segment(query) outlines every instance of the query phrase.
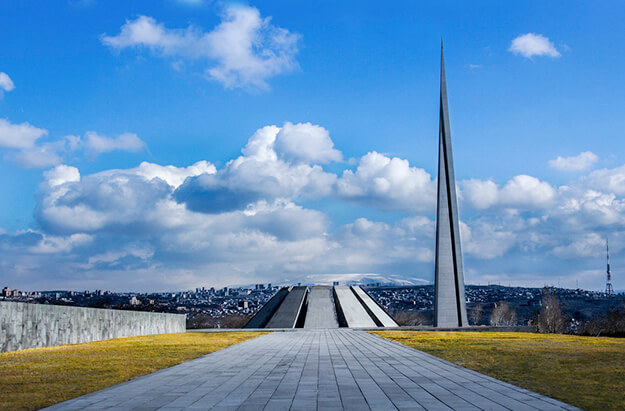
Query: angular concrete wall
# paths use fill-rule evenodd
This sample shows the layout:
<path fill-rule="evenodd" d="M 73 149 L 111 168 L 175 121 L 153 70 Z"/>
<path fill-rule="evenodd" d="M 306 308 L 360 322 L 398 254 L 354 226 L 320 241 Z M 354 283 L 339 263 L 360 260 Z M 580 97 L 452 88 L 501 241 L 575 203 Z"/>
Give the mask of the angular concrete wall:
<path fill-rule="evenodd" d="M 122 337 L 166 333 L 175 333 L 186 332 L 186 319 L 185 315 L 74 307 L 8 302 L 0 301 L 0 352 L 12 351 L 30 348 L 79 343 Z"/>
<path fill-rule="evenodd" d="M 277 310 L 285 298 L 289 293 L 289 289 L 285 287 L 280 289 L 261 309 L 257 314 L 253 317 L 249 321 L 243 328 L 264 328 L 270 320 Z"/>
<path fill-rule="evenodd" d="M 336 286 L 333 288 L 338 319 L 341 326 L 348 327 L 356 327 L 373 328 L 378 326 L 376 324 L 367 312 L 361 303 L 356 297 L 349 286 Z"/>
<path fill-rule="evenodd" d="M 372 299 L 367 292 L 363 290 L 360 286 L 352 286 L 352 291 L 353 290 L 357 297 L 365 307 L 369 313 L 372 318 L 377 321 L 378 325 L 384 327 L 398 327 L 398 325 L 377 302 Z"/>
<path fill-rule="evenodd" d="M 291 288 L 291 290 L 270 320 L 267 324 L 265 328 L 295 328 L 305 303 L 308 292 L 308 288 L 304 286 L 299 286 Z"/>

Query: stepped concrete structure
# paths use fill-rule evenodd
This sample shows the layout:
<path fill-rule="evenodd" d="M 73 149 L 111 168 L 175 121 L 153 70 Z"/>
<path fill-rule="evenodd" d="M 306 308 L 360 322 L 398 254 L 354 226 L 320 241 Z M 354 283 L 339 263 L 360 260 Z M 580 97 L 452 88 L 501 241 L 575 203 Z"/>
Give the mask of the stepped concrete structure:
<path fill-rule="evenodd" d="M 343 327 L 358 328 L 399 327 L 392 318 L 382 307 L 371 298 L 365 290 L 358 286 L 335 286 L 331 288 L 327 286 L 313 286 L 309 294 L 308 287 L 300 286 L 289 288 L 283 288 L 263 306 L 259 312 L 243 328 L 250 329 L 266 328 L 271 329 L 298 328 L 332 328 Z"/>
<path fill-rule="evenodd" d="M 578 410 L 575 407 L 475 372 L 414 349 L 359 330 L 340 328 L 324 330 L 298 330 L 290 332 L 274 332 L 235 345 L 182 364 L 52 406 L 50 410 L 93 410 L 97 409 L 150 410 L 306 410 L 314 411 L 353 410 L 437 410 Z"/>
<path fill-rule="evenodd" d="M 468 325 L 467 317 L 462 257 L 454 172 L 449 119 L 443 48 L 441 43 L 440 107 L 439 114 L 439 152 L 436 233 L 435 272 L 434 327 L 462 327 Z"/>

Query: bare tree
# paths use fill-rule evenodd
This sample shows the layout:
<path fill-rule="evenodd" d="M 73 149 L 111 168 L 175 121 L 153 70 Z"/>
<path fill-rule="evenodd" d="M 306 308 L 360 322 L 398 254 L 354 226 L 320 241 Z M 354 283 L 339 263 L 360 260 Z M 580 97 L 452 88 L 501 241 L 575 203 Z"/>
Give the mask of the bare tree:
<path fill-rule="evenodd" d="M 187 319 L 187 329 L 216 328 L 242 328 L 248 322 L 251 317 L 250 315 L 235 313 L 237 314 L 232 314 L 222 317 L 213 317 L 207 314 L 199 314 Z"/>
<path fill-rule="evenodd" d="M 416 311 L 412 311 L 398 310 L 393 314 L 393 318 L 398 325 L 403 326 L 413 326 L 424 325 L 428 323 L 428 319 L 422 314 Z"/>
<path fill-rule="evenodd" d="M 582 335 L 588 335 L 597 336 L 601 335 L 619 337 L 625 337 L 625 310 L 617 309 L 609 311 L 603 315 L 588 321 L 582 322 L 577 332 Z"/>
<path fill-rule="evenodd" d="M 515 308 L 511 308 L 506 301 L 501 301 L 495 304 L 491 313 L 490 324 L 494 326 L 512 326 L 517 325 L 518 320 L 518 316 Z"/>
<path fill-rule="evenodd" d="M 473 325 L 479 325 L 482 319 L 484 311 L 484 308 L 482 304 L 478 302 L 471 310 L 470 313 L 470 319 Z"/>
<path fill-rule="evenodd" d="M 543 290 L 543 296 L 540 303 L 541 307 L 541 311 L 538 315 L 537 321 L 538 331 L 544 333 L 565 333 L 569 321 L 567 317 L 564 313 L 561 307 L 560 302 L 556 296 L 555 292 L 551 292 L 547 286 Z"/>

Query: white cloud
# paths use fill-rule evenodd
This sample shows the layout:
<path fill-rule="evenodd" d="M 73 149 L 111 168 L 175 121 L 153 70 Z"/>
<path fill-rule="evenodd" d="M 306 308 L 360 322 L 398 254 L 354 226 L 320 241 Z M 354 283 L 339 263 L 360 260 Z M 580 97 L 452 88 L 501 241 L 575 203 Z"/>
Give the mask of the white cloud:
<path fill-rule="evenodd" d="M 77 168 L 65 165 L 59 165 L 54 168 L 43 173 L 44 177 L 44 181 L 51 187 L 55 187 L 63 184 L 69 182 L 76 182 L 80 181 L 80 173 Z"/>
<path fill-rule="evenodd" d="M 323 164 L 331 162 L 337 162 L 342 160 L 342 156 L 341 152 L 333 148 L 335 146 L 329 136 L 329 132 L 324 128 L 310 123 L 296 124 L 286 122 L 282 128 L 276 136 L 274 146 L 276 153 L 281 157 L 289 161 L 309 163 L 318 163 Z"/>
<path fill-rule="evenodd" d="M 612 193 L 621 196 L 625 195 L 625 165 L 611 169 L 604 169 L 593 171 L 587 177 L 582 178 L 582 182 L 589 187 L 600 190 L 607 193 Z"/>
<path fill-rule="evenodd" d="M 185 29 L 169 29 L 149 16 L 140 16 L 135 20 L 126 22 L 117 36 L 101 36 L 102 43 L 116 49 L 135 47 L 146 47 L 159 56 L 207 61 L 206 76 L 223 84 L 226 88 L 247 87 L 262 89 L 268 87 L 266 80 L 275 75 L 295 69 L 297 65 L 295 58 L 299 36 L 284 29 L 271 24 L 271 18 L 262 18 L 259 11 L 255 8 L 241 5 L 228 5 L 222 12 L 222 21 L 214 30 L 207 33 L 196 27 L 190 26 Z"/>
<path fill-rule="evenodd" d="M 62 159 L 59 153 L 64 148 L 64 143 L 61 141 L 58 142 L 48 143 L 21 150 L 15 153 L 10 157 L 20 166 L 26 168 L 45 168 L 60 164 Z"/>
<path fill-rule="evenodd" d="M 42 235 L 40 242 L 36 245 L 29 248 L 30 252 L 43 254 L 66 253 L 71 251 L 76 247 L 91 243 L 93 240 L 93 236 L 82 233 L 75 233 L 77 234 L 72 234 L 66 237 L 62 237 Z"/>
<path fill-rule="evenodd" d="M 110 264 L 119 263 L 122 258 L 127 257 L 133 257 L 145 260 L 152 258 L 154 254 L 154 250 L 150 247 L 142 247 L 134 245 L 130 245 L 121 250 L 113 251 L 109 251 L 105 253 L 92 256 L 88 258 L 88 264 L 92 266 L 99 263 L 103 263 Z"/>
<path fill-rule="evenodd" d="M 210 46 L 212 57 L 218 62 L 215 66 L 208 69 L 208 74 L 213 78 L 223 83 L 226 87 L 230 88 L 248 84 L 262 88 L 266 87 L 265 78 L 296 68 L 297 64 L 294 59 L 298 51 L 297 46 L 299 35 L 291 33 L 287 30 L 270 24 L 270 18 L 262 19 L 259 12 L 256 8 L 237 6 L 226 7 L 222 17 L 223 21 L 215 30 L 207 35 Z"/>
<path fill-rule="evenodd" d="M 277 126 L 262 127 L 251 136 L 241 155 L 218 168 L 205 160 L 183 167 L 143 162 L 136 168 L 108 170 L 83 176 L 76 167 L 61 165 L 47 171 L 36 195 L 35 224 L 41 230 L 13 233 L 0 232 L 0 281 L 6 272 L 25 284 L 70 288 L 175 289 L 205 285 L 247 284 L 262 281 L 321 279 L 358 277 L 432 280 L 435 237 L 435 179 L 407 161 L 372 152 L 362 157 L 355 170 L 346 170 L 341 177 L 324 170 L 318 162 L 326 161 L 334 148 L 326 129 L 308 124 L 288 125 L 318 135 L 309 146 L 299 144 L 309 140 Z M 607 170 L 598 170 L 558 188 L 533 176 L 520 175 L 498 184 L 495 180 L 460 180 L 462 247 L 468 281 L 508 279 L 541 285 L 558 275 L 593 270 L 605 236 L 609 235 L 616 259 L 625 246 L 625 166 Z M 329 201 L 340 199 L 385 210 L 409 211 L 410 217 L 400 219 L 394 214 L 353 207 L 351 218 L 336 227 L 326 213 L 297 204 L 308 197 L 324 197 Z M 75 138 L 64 142 L 80 149 L 83 139 Z M 281 137 L 290 157 L 276 144 Z"/>
<path fill-rule="evenodd" d="M 560 245 L 553 248 L 552 253 L 557 256 L 563 258 L 574 258 L 593 257 L 598 258 L 603 257 L 605 252 L 606 242 L 605 238 L 596 233 L 588 233 L 581 236 L 581 238 L 577 238 L 565 245 Z"/>
<path fill-rule="evenodd" d="M 562 222 L 562 225 L 569 228 L 573 227 L 577 230 L 594 229 L 602 227 L 625 225 L 625 200 L 617 198 L 614 193 L 606 193 L 584 186 L 585 181 L 584 180 L 572 187 L 564 186 L 559 189 L 558 196 L 558 205 L 549 216 L 553 219 Z"/>
<path fill-rule="evenodd" d="M 460 228 L 463 252 L 481 259 L 492 259 L 503 256 L 515 243 L 516 239 L 515 233 L 510 231 L 508 226 L 506 227 L 482 220 L 478 220 L 470 226 L 461 221 Z"/>
<path fill-rule="evenodd" d="M 340 152 L 332 148 L 333 144 L 324 128 L 308 124 L 296 124 L 286 123 L 284 127 L 268 126 L 256 131 L 242 150 L 243 155 L 229 162 L 214 175 L 204 174 L 187 179 L 176 191 L 175 198 L 194 210 L 212 213 L 245 209 L 249 205 L 261 200 L 272 202 L 276 200 L 292 200 L 299 197 L 323 197 L 331 192 L 336 181 L 336 175 L 325 172 L 320 165 L 299 162 L 283 161 L 284 153 L 276 153 L 277 138 L 280 138 L 280 149 L 287 149 L 287 158 L 310 162 L 315 159 L 326 161 L 341 156 Z"/>
<path fill-rule="evenodd" d="M 87 132 L 82 145 L 88 156 L 96 157 L 100 154 L 117 150 L 132 152 L 137 152 L 147 148 L 146 144 L 134 133 L 123 133 L 114 138 L 105 137 L 94 132 Z"/>
<path fill-rule="evenodd" d="M 472 179 L 463 181 L 458 184 L 462 189 L 462 199 L 467 201 L 471 206 L 479 210 L 483 210 L 495 205 L 499 200 L 499 189 L 496 183 L 490 180 L 485 181 L 476 179 Z"/>
<path fill-rule="evenodd" d="M 430 211 L 434 209 L 436 189 L 434 181 L 426 171 L 420 168 L 411 167 L 408 161 L 397 157 L 391 158 L 376 152 L 370 152 L 361 158 L 356 171 L 345 170 L 337 183 L 337 195 L 341 198 L 352 201 L 357 201 L 384 209 L 393 209 L 417 211 Z"/>
<path fill-rule="evenodd" d="M 585 151 L 576 156 L 568 157 L 564 158 L 564 157 L 559 156 L 555 159 L 549 161 L 549 166 L 556 169 L 566 171 L 584 171 L 590 169 L 599 159 L 597 155 L 589 151 Z"/>
<path fill-rule="evenodd" d="M 511 43 L 509 50 L 515 54 L 519 54 L 527 58 L 530 58 L 534 56 L 541 56 L 558 57 L 561 55 L 550 40 L 546 37 L 542 35 L 533 33 L 528 33 L 526 34 L 520 35 L 514 39 Z"/>
<path fill-rule="evenodd" d="M 146 144 L 134 133 L 124 133 L 112 138 L 107 137 L 93 132 L 87 132 L 84 138 L 77 136 L 69 135 L 50 142 L 42 143 L 37 141 L 48 134 L 47 130 L 33 126 L 27 122 L 19 124 L 14 124 L 5 119 L 0 118 L 0 147 L 16 150 L 7 152 L 6 158 L 14 161 L 20 166 L 26 168 L 45 168 L 60 164 L 66 154 L 79 150 L 83 150 L 87 157 L 96 158 L 99 154 L 116 150 L 136 152 L 147 148 Z"/>
<path fill-rule="evenodd" d="M 142 162 L 134 171 L 139 175 L 149 180 L 156 178 L 162 179 L 174 188 L 179 187 L 187 178 L 204 174 L 216 174 L 216 169 L 214 165 L 206 161 L 199 161 L 189 166 L 180 168 L 171 165 L 163 166 L 154 163 Z"/>
<path fill-rule="evenodd" d="M 0 118 L 0 146 L 3 147 L 22 149 L 32 148 L 36 140 L 48 133 L 47 130 L 35 127 L 26 122 L 19 124 L 11 124 L 8 120 Z"/>
<path fill-rule="evenodd" d="M 555 189 L 548 183 L 531 176 L 525 175 L 518 175 L 507 182 L 501 190 L 499 194 L 501 204 L 515 208 L 542 208 L 550 206 L 555 199 L 556 193 Z"/>
<path fill-rule="evenodd" d="M 9 76 L 5 73 L 4 72 L 0 72 L 0 93 L 2 89 L 3 90 L 8 92 L 13 90 L 15 87 L 13 82 Z"/>

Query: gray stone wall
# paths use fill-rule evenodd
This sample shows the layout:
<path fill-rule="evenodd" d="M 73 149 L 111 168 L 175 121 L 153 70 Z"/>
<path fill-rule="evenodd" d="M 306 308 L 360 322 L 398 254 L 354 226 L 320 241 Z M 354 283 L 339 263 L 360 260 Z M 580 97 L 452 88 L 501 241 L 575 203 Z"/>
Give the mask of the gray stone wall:
<path fill-rule="evenodd" d="M 21 303 L 0 301 L 0 352 L 12 351 L 30 348 L 70 344 L 124 337 L 153 334 L 186 332 L 186 315 L 75 307 Z"/>

